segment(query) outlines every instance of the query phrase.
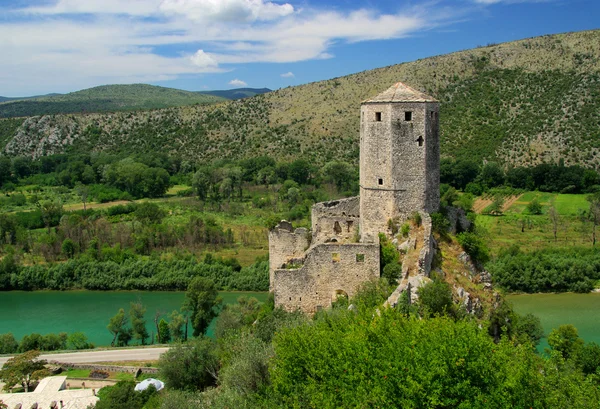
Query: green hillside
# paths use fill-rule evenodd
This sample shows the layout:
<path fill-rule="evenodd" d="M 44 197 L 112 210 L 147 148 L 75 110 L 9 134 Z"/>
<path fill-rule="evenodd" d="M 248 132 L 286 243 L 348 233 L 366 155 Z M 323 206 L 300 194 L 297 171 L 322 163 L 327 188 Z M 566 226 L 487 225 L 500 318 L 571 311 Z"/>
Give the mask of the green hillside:
<path fill-rule="evenodd" d="M 336 159 L 357 162 L 358 152 L 360 101 L 377 94 L 399 80 L 433 95 L 441 101 L 441 134 L 443 155 L 479 159 L 495 159 L 505 163 L 528 164 L 564 159 L 566 164 L 580 163 L 589 166 L 600 166 L 600 30 L 540 37 L 453 53 L 363 72 L 343 77 L 283 89 L 246 99 L 207 106 L 192 106 L 142 112 L 45 116 L 27 119 L 13 131 L 14 126 L 0 126 L 0 141 L 6 153 L 37 156 L 66 151 L 82 151 L 137 152 L 160 151 L 193 160 L 247 157 L 266 154 L 282 158 L 305 157 L 317 164 Z"/>
<path fill-rule="evenodd" d="M 6 102 L 0 104 L 0 117 L 7 118 L 41 115 L 74 113 L 120 111 L 144 110 L 196 104 L 208 104 L 223 101 L 221 97 L 210 95 L 206 95 L 180 90 L 143 84 L 133 84 L 131 85 L 109 85 L 96 87 L 67 94 L 17 99 Z"/>

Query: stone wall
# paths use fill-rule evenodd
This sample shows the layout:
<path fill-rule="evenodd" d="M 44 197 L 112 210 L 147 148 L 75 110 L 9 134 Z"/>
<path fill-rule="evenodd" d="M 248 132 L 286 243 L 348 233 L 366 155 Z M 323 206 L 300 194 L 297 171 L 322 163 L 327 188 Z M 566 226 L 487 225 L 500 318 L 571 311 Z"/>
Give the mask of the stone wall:
<path fill-rule="evenodd" d="M 424 212 L 420 212 L 424 231 L 424 241 L 418 257 L 418 274 L 426 277 L 430 276 L 432 262 L 436 249 L 436 243 L 432 233 L 432 223 L 430 215 Z"/>
<path fill-rule="evenodd" d="M 306 251 L 310 245 L 311 238 L 309 232 L 304 228 L 299 228 L 294 230 L 292 224 L 286 221 L 281 221 L 276 227 L 269 232 L 269 262 L 270 284 L 270 290 L 273 290 L 274 271 L 281 268 L 287 264 L 302 262 Z"/>
<path fill-rule="evenodd" d="M 360 201 L 358 196 L 349 198 L 315 204 L 312 208 L 312 245 L 331 242 L 346 243 L 357 241 L 360 216 Z"/>
<path fill-rule="evenodd" d="M 297 269 L 278 269 L 274 271 L 274 292 L 275 306 L 283 308 L 288 311 L 300 310 L 306 313 L 312 314 L 323 308 L 328 308 L 338 295 L 353 296 L 362 283 L 379 277 L 379 242 L 370 244 L 357 243 L 340 245 L 333 243 L 326 243 L 317 245 L 311 248 L 307 254 L 303 266 Z"/>

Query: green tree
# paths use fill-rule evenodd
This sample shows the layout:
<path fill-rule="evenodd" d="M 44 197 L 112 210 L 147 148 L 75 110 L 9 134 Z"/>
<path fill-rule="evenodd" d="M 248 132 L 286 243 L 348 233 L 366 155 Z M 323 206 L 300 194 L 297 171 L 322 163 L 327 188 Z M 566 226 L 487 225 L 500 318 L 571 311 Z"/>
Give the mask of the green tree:
<path fill-rule="evenodd" d="M 190 283 L 187 290 L 184 304 L 184 308 L 190 312 L 190 316 L 193 329 L 193 334 L 195 337 L 204 334 L 213 319 L 218 315 L 222 301 L 218 294 L 213 281 L 204 277 L 195 277 Z"/>
<path fill-rule="evenodd" d="M 111 346 L 115 346 L 118 336 L 125 331 L 126 331 L 126 327 L 128 323 L 127 317 L 123 308 L 120 308 L 116 315 L 111 318 L 107 327 L 107 328 L 113 335 L 113 339 L 111 342 Z"/>
<path fill-rule="evenodd" d="M 62 248 L 62 253 L 68 258 L 72 258 L 75 254 L 77 252 L 77 248 L 75 243 L 74 241 L 68 238 L 63 241 L 61 248 Z"/>
<path fill-rule="evenodd" d="M 169 343 L 171 339 L 169 328 L 169 324 L 163 319 L 161 319 L 158 325 L 158 332 L 157 336 L 159 344 L 160 343 Z"/>
<path fill-rule="evenodd" d="M 142 409 L 151 397 L 157 393 L 156 389 L 152 385 L 144 391 L 139 392 L 134 389 L 137 384 L 133 381 L 119 381 L 118 383 L 112 386 L 108 386 L 101 388 L 98 392 L 99 401 L 95 404 L 95 409 L 114 409 L 118 408 L 137 409 Z"/>
<path fill-rule="evenodd" d="M 440 278 L 435 277 L 432 281 L 419 288 L 417 291 L 419 298 L 419 305 L 422 311 L 434 315 L 438 315 L 453 314 L 453 306 L 452 291 L 447 282 Z"/>
<path fill-rule="evenodd" d="M 4 389 L 8 391 L 11 388 L 16 384 L 21 384 L 27 393 L 32 383 L 44 377 L 49 375 L 49 373 L 45 368 L 46 361 L 37 359 L 40 355 L 39 351 L 28 351 L 26 352 L 11 358 L 5 363 L 0 371 L 0 378 L 5 384 Z"/>
<path fill-rule="evenodd" d="M 57 201 L 43 201 L 38 204 L 38 207 L 41 213 L 41 216 L 44 224 L 48 230 L 48 233 L 50 233 L 50 227 L 54 225 L 58 225 L 61 217 L 63 213 L 63 208 L 61 203 Z"/>
<path fill-rule="evenodd" d="M 382 277 L 386 279 L 390 285 L 394 286 L 398 284 L 398 280 L 402 274 L 402 265 L 396 262 L 393 262 L 388 264 L 384 267 Z"/>
<path fill-rule="evenodd" d="M 218 358 L 216 354 L 216 348 L 212 340 L 202 336 L 184 343 L 173 345 L 168 351 L 161 355 L 158 364 L 161 379 L 164 381 L 168 389 L 188 390 L 189 391 L 200 390 L 215 383 L 218 370 Z"/>
<path fill-rule="evenodd" d="M 171 314 L 169 318 L 170 318 L 169 325 L 170 338 L 174 341 L 181 341 L 184 337 L 183 326 L 186 321 L 183 315 L 179 311 L 174 310 Z"/>
<path fill-rule="evenodd" d="M 18 351 L 18 344 L 14 337 L 13 333 L 6 333 L 4 334 L 0 334 L 0 355 L 7 354 L 12 354 Z"/>
<path fill-rule="evenodd" d="M 598 225 L 600 225 L 600 192 L 594 194 L 587 197 L 587 199 L 590 203 L 588 211 L 584 213 L 582 218 L 591 222 L 592 226 L 592 244 L 595 246 L 597 240 L 596 237 L 596 230 Z"/>
<path fill-rule="evenodd" d="M 83 332 L 79 331 L 69 334 L 67 339 L 67 343 L 68 347 L 75 350 L 90 349 L 95 346 L 89 342 L 86 335 Z"/>
<path fill-rule="evenodd" d="M 159 206 L 155 203 L 149 202 L 144 202 L 138 205 L 134 213 L 136 219 L 141 223 L 146 225 L 149 224 L 157 224 L 161 223 L 163 219 L 166 215 L 166 211 Z"/>
<path fill-rule="evenodd" d="M 528 213 L 534 215 L 538 215 L 542 214 L 542 206 L 538 199 L 534 198 L 531 202 L 527 204 L 526 209 Z"/>
<path fill-rule="evenodd" d="M 551 349 L 559 352 L 566 361 L 573 357 L 578 353 L 584 342 L 579 336 L 576 327 L 570 324 L 567 325 L 562 325 L 557 328 L 552 330 L 548 336 L 548 344 L 550 345 Z"/>
<path fill-rule="evenodd" d="M 140 301 L 135 302 L 130 302 L 130 308 L 129 313 L 131 325 L 132 333 L 132 338 L 140 341 L 142 345 L 145 345 L 146 341 L 149 336 L 146 326 L 146 320 L 144 317 L 146 309 Z"/>

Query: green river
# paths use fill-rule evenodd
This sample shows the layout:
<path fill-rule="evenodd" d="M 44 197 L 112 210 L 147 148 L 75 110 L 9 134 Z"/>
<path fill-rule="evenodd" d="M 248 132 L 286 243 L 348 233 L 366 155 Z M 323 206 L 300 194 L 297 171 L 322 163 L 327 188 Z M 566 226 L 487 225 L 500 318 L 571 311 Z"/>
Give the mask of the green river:
<path fill-rule="evenodd" d="M 567 293 L 560 294 L 535 294 L 511 295 L 506 298 L 513 304 L 515 311 L 521 314 L 532 313 L 540 318 L 546 335 L 554 328 L 564 324 L 573 324 L 578 330 L 579 336 L 587 342 L 595 342 L 600 344 L 600 293 L 581 294 Z M 548 345 L 545 337 L 537 350 L 543 351 Z"/>
<path fill-rule="evenodd" d="M 111 292 L 79 291 L 57 292 L 52 291 L 30 292 L 15 292 L 0 292 L 0 333 L 12 332 L 18 341 L 26 334 L 34 332 L 43 334 L 50 333 L 83 331 L 89 340 L 98 346 L 109 345 L 112 338 L 106 327 L 110 318 L 121 308 L 128 309 L 130 302 L 140 299 L 147 309 L 146 316 L 149 334 L 154 332 L 153 318 L 156 311 L 168 314 L 174 310 L 179 309 L 184 299 L 184 292 Z M 508 296 L 516 311 L 523 314 L 532 313 L 540 317 L 546 334 L 561 324 L 573 324 L 578 328 L 580 336 L 587 342 L 593 341 L 600 344 L 600 294 L 544 294 L 514 295 Z M 263 302 L 267 297 L 267 293 L 221 292 L 225 303 L 233 303 L 241 295 L 253 296 Z M 539 349 L 543 350 L 547 345 L 544 338 Z M 213 334 L 210 326 L 209 335 Z"/>
<path fill-rule="evenodd" d="M 25 335 L 35 332 L 40 334 L 83 331 L 87 336 L 89 341 L 98 346 L 108 346 L 113 338 L 106 327 L 111 317 L 121 308 L 128 310 L 130 302 L 140 300 L 147 309 L 146 314 L 148 334 L 156 333 L 153 320 L 157 310 L 164 315 L 169 314 L 174 310 L 179 310 L 184 300 L 185 292 L 151 292 L 135 291 L 111 292 L 89 291 L 69 291 L 65 292 L 49 291 L 30 292 L 12 291 L 10 292 L 0 292 L 0 334 L 11 332 L 18 341 Z M 220 292 L 225 304 L 234 303 L 238 297 L 243 295 L 255 297 L 260 301 L 265 301 L 268 293 L 234 292 Z M 214 321 L 209 328 L 208 335 L 212 335 Z"/>

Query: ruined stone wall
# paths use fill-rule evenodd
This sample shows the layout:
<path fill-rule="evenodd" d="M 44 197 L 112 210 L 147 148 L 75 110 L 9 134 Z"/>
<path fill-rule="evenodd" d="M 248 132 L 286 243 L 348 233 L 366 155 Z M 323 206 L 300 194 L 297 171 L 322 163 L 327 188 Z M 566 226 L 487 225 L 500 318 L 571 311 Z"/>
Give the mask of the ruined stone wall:
<path fill-rule="evenodd" d="M 317 203 L 312 208 L 312 245 L 330 242 L 345 243 L 354 242 L 358 235 L 360 212 L 360 206 L 359 196 L 355 197 L 327 202 Z"/>
<path fill-rule="evenodd" d="M 415 211 L 433 212 L 437 210 L 439 205 L 439 136 L 438 115 L 439 107 L 437 103 L 414 102 L 416 103 L 367 103 L 361 106 L 360 166 L 360 197 L 361 217 L 360 228 L 362 237 L 367 241 L 381 231 L 386 231 L 388 219 L 400 216 L 405 218 Z"/>
<path fill-rule="evenodd" d="M 283 220 L 273 229 L 269 233 L 269 261 L 270 289 L 272 292 L 274 283 L 274 273 L 275 269 L 281 268 L 290 262 L 294 263 L 299 262 L 304 258 L 305 252 L 310 245 L 310 235 L 306 228 L 299 228 L 294 230 L 292 224 Z"/>
<path fill-rule="evenodd" d="M 371 244 L 320 244 L 312 247 L 307 254 L 302 267 L 297 269 L 278 269 L 274 271 L 274 298 L 276 307 L 281 307 L 288 311 L 300 310 L 306 313 L 312 314 L 323 308 L 328 308 L 338 294 L 352 297 L 362 283 L 379 277 L 379 242 Z"/>
<path fill-rule="evenodd" d="M 432 221 L 430 215 L 424 212 L 420 212 L 422 220 L 422 224 L 424 229 L 424 236 L 423 245 L 420 251 L 418 259 L 418 270 L 419 274 L 428 277 L 430 276 L 431 268 L 436 249 L 436 243 L 432 233 Z"/>

